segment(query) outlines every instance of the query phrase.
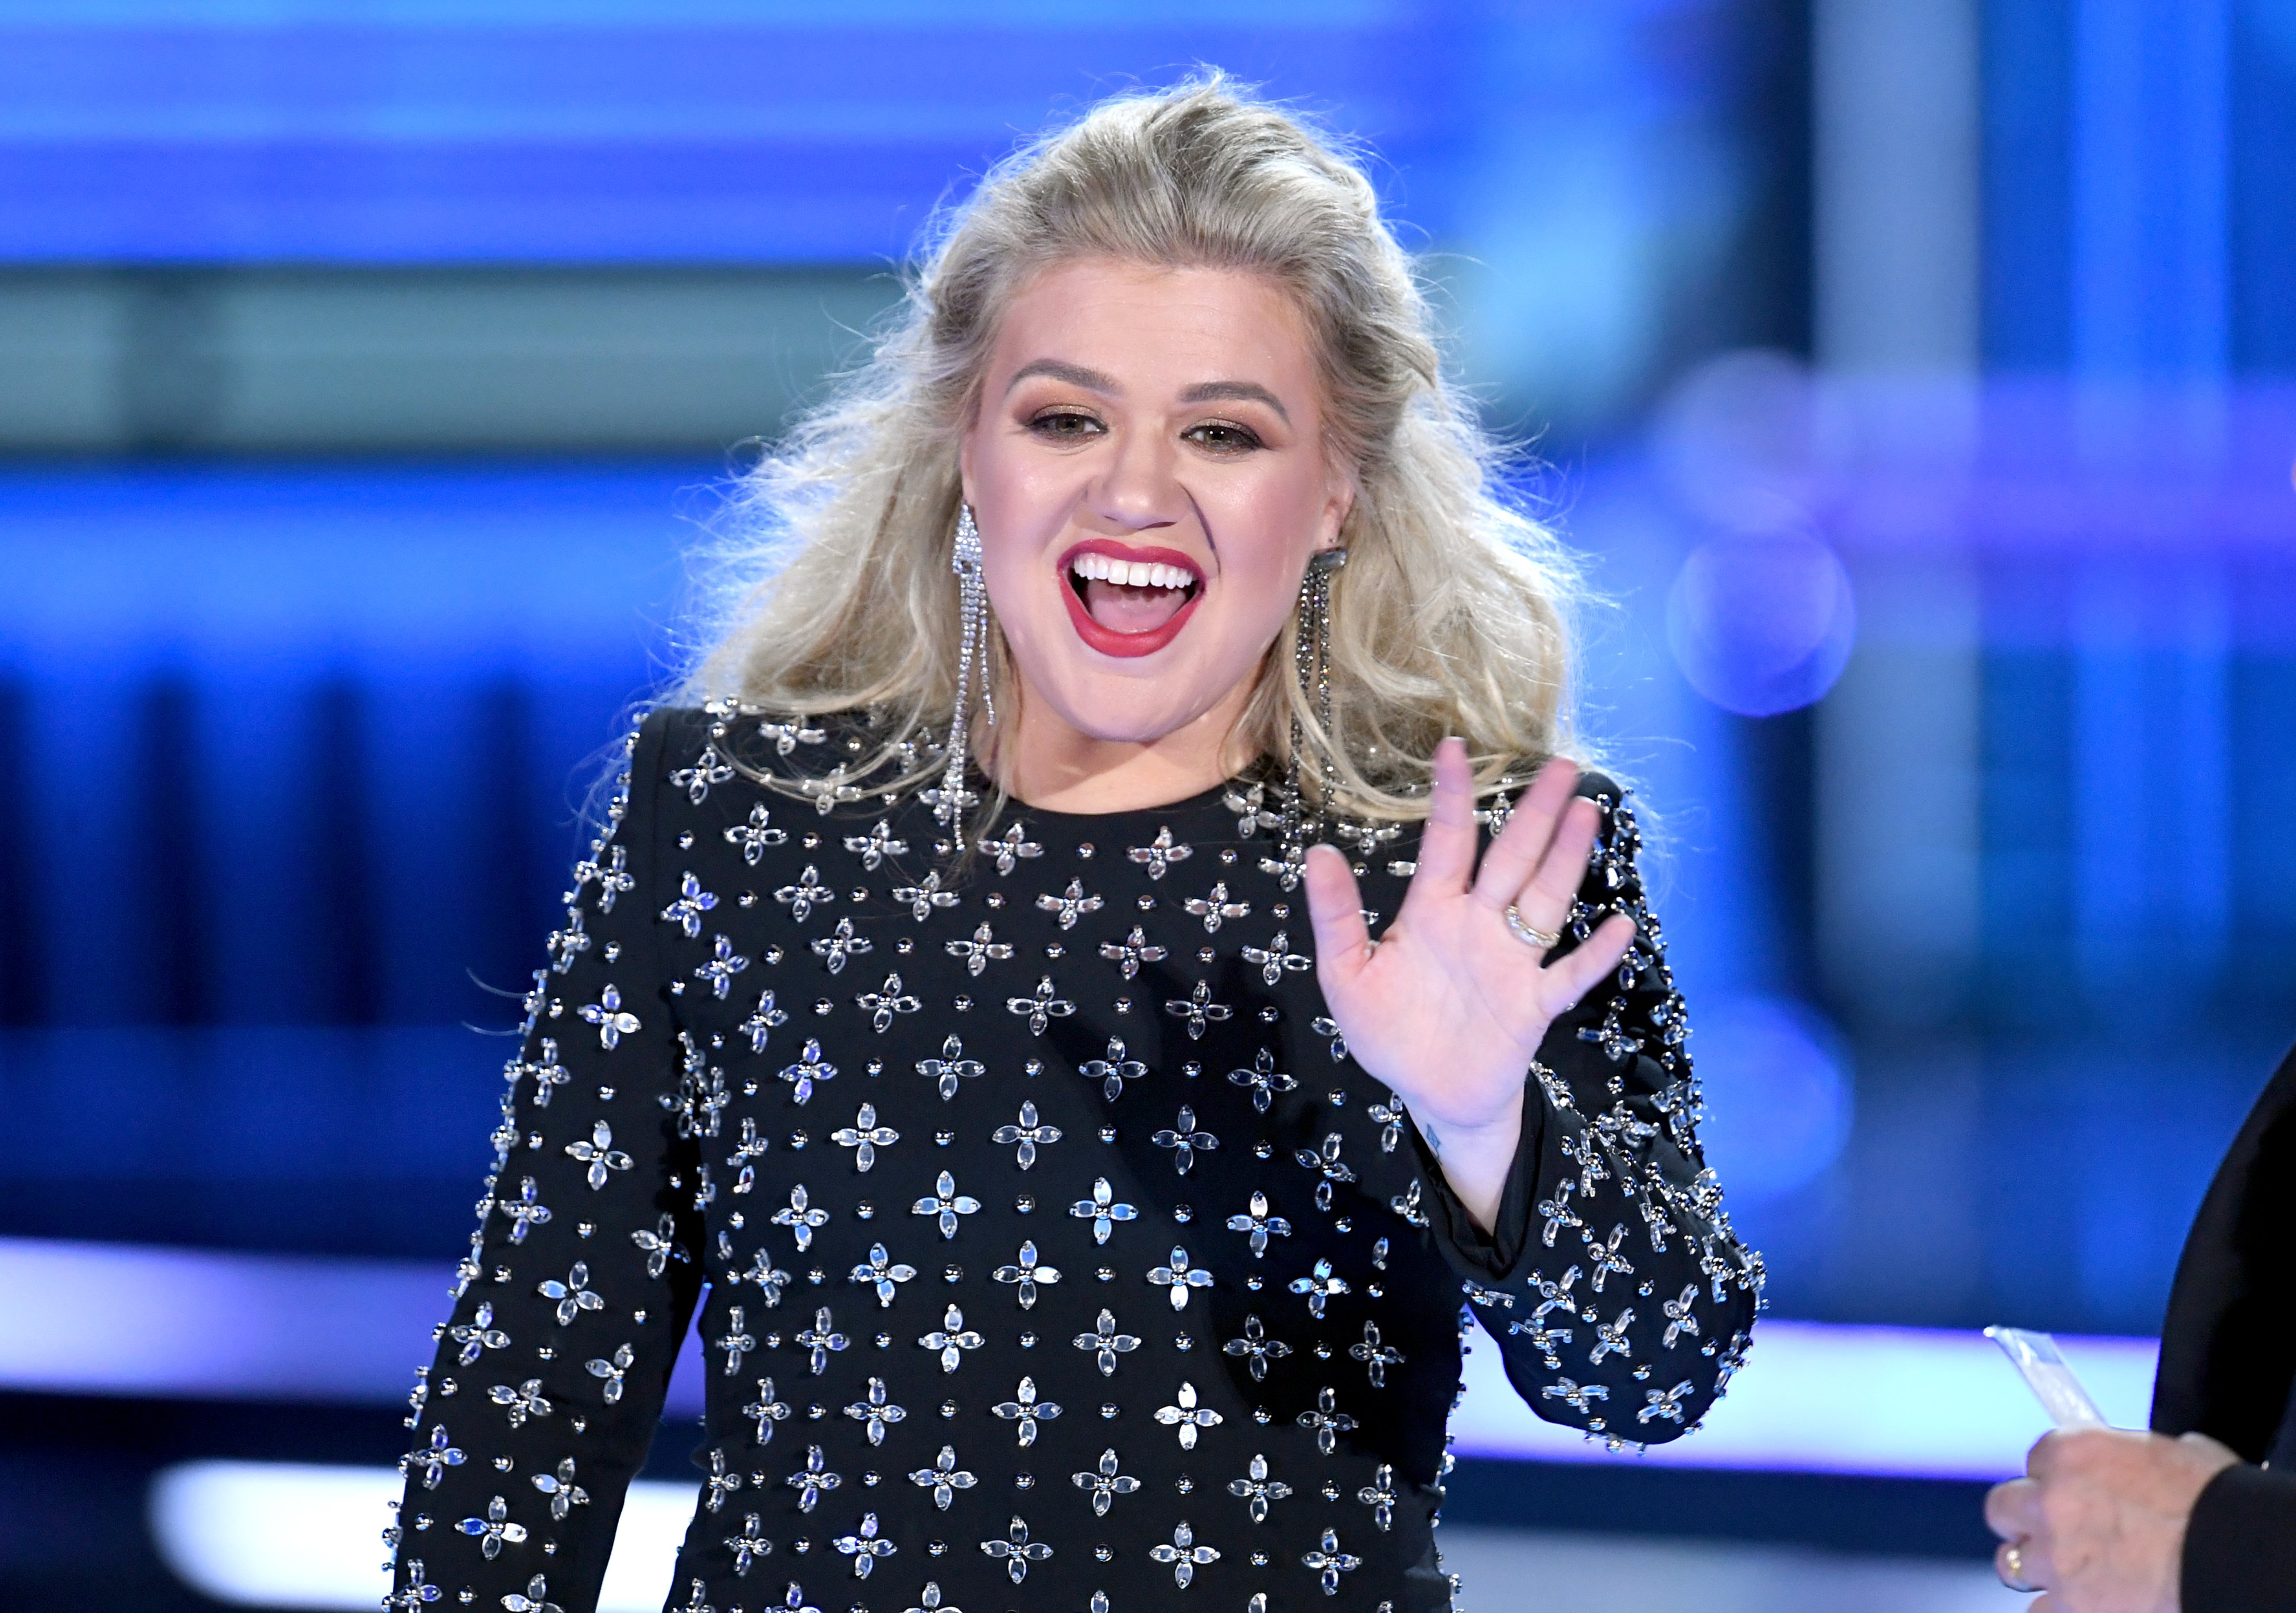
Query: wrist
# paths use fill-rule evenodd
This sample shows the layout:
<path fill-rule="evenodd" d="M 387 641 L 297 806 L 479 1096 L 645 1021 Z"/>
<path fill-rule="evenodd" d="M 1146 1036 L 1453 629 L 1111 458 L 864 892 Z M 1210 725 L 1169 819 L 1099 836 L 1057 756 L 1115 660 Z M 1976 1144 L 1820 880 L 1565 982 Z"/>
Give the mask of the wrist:
<path fill-rule="evenodd" d="M 1431 1118 L 1421 1120 L 1421 1130 L 1449 1185 L 1479 1228 L 1488 1233 L 1494 1228 L 1521 1136 L 1524 1102 L 1520 1090 L 1498 1114 L 1478 1124 L 1457 1124 Z"/>

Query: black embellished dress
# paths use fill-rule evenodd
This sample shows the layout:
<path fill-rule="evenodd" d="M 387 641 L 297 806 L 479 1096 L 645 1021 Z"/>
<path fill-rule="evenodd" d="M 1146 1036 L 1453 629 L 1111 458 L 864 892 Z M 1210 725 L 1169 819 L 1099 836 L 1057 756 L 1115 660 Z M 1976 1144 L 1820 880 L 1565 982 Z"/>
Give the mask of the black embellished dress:
<path fill-rule="evenodd" d="M 633 739 L 628 779 L 537 976 L 458 1301 L 415 1400 L 391 1603 L 584 1613 L 594 1604 L 627 1485 L 649 1452 L 674 1355 L 699 1301 L 709 1375 L 697 1503 L 666 1605 L 699 1613 L 995 1613 L 1008 1609 L 1103 1613 L 1198 1603 L 1238 1613 L 1309 1607 L 1421 1613 L 1450 1604 L 1433 1534 L 1467 1306 L 1499 1342 L 1510 1380 L 1540 1415 L 1616 1442 L 1668 1440 L 1694 1427 L 1743 1355 L 1759 1300 L 1760 1262 L 1735 1240 L 1700 1156 L 1682 1013 L 1636 870 L 1633 818 L 1605 780 L 1583 783 L 1605 815 L 1571 937 L 1619 909 L 1641 928 L 1622 970 L 1552 1029 L 1528 1081 L 1522 1141 L 1494 1236 L 1470 1223 L 1397 1098 L 1350 1060 L 1317 991 L 1305 901 L 1275 786 L 1234 784 L 1153 810 L 1088 816 L 1012 807 L 959 847 L 921 797 L 860 797 L 846 770 L 863 746 L 853 729 L 719 708 L 656 713 Z M 1403 899 L 1417 828 L 1339 823 L 1378 929 Z"/>

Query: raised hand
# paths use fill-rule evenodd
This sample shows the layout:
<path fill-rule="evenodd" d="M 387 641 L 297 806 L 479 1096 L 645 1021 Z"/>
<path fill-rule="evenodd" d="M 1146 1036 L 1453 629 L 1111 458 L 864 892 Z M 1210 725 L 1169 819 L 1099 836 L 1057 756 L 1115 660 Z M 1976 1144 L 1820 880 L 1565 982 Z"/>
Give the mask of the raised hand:
<path fill-rule="evenodd" d="M 1463 741 L 1446 739 L 1437 750 L 1430 816 L 1402 909 L 1376 944 L 1370 938 L 1356 880 L 1344 856 L 1328 845 L 1311 849 L 1304 872 L 1321 987 L 1329 1010 L 1359 1064 L 1405 1099 L 1464 1206 L 1487 1230 L 1492 1224 L 1520 1135 L 1526 1077 L 1550 1025 L 1618 966 L 1635 935 L 1632 921 L 1614 913 L 1577 948 L 1555 959 L 1521 929 L 1557 936 L 1567 922 L 1600 823 L 1595 804 L 1573 797 L 1577 767 L 1561 757 L 1546 764 L 1477 867 L 1472 776 Z"/>

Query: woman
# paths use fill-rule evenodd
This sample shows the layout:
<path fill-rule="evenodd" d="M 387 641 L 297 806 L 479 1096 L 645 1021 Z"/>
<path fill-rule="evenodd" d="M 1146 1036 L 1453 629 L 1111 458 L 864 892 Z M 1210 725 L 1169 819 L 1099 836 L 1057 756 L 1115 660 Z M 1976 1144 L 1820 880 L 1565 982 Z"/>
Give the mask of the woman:
<path fill-rule="evenodd" d="M 689 1610 L 1120 1609 L 1186 1597 L 1234 1609 L 1447 1607 L 1432 1535 L 1464 1301 L 1500 1342 L 1511 1379 L 1539 1413 L 1616 1444 L 1670 1438 L 1693 1427 L 1743 1352 L 1761 1281 L 1700 1163 L 1685 1034 L 1618 790 L 1558 756 L 1566 574 L 1547 538 L 1485 491 L 1481 446 L 1439 371 L 1421 296 L 1358 169 L 1295 122 L 1214 82 L 1106 104 L 996 172 L 957 217 L 875 358 L 750 487 L 775 569 L 735 606 L 686 694 L 634 736 L 626 782 L 537 978 L 463 1288 L 417 1403 L 392 1606 L 592 1607 L 626 1484 L 648 1451 L 674 1352 L 698 1302 L 710 1366 L 701 1494 L 670 1602 Z"/>

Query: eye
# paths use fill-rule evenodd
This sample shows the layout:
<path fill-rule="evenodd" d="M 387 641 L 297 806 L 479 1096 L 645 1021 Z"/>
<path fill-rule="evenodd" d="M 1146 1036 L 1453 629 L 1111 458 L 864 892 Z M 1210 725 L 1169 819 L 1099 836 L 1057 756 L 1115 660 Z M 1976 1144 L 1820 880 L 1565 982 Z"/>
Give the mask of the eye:
<path fill-rule="evenodd" d="M 1090 413 L 1072 409 L 1046 410 L 1032 417 L 1028 423 L 1028 430 L 1042 438 L 1057 442 L 1081 441 L 1104 432 L 1104 428 L 1100 421 Z"/>
<path fill-rule="evenodd" d="M 1226 456 L 1240 455 L 1262 447 L 1264 444 L 1259 437 L 1247 427 L 1231 422 L 1213 421 L 1201 423 L 1183 433 L 1183 438 L 1217 454 Z"/>

